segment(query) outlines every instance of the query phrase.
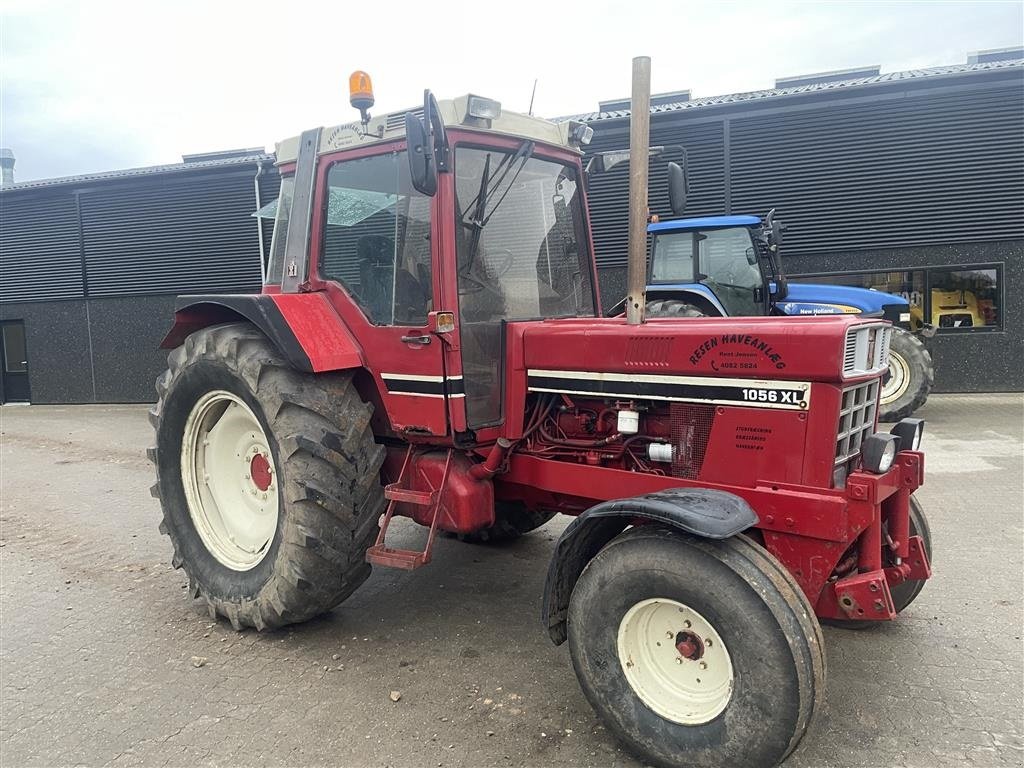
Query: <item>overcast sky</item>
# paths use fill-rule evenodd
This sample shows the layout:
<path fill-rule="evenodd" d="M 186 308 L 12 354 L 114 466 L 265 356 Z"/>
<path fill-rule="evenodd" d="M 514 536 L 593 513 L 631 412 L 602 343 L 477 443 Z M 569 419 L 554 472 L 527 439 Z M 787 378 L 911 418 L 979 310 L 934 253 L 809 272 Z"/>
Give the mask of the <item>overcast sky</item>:
<path fill-rule="evenodd" d="M 45 0 L 0 0 L 0 145 L 14 149 L 17 181 L 180 161 L 182 154 L 253 146 L 272 148 L 275 141 L 310 127 L 350 121 L 357 115 L 347 104 L 347 76 L 353 69 L 365 69 L 373 76 L 378 114 L 420 103 L 425 86 L 444 98 L 470 91 L 498 99 L 509 109 L 526 111 L 535 77 L 538 81 L 534 112 L 545 117 L 595 110 L 599 99 L 628 96 L 632 56 L 651 55 L 654 93 L 691 88 L 695 97 L 769 88 L 776 77 L 879 64 L 883 72 L 964 62 L 969 51 L 1024 45 L 1024 2 L 657 2 L 534 2 L 379 2 L 360 0 L 325 2 L 192 2 L 49 2 Z"/>

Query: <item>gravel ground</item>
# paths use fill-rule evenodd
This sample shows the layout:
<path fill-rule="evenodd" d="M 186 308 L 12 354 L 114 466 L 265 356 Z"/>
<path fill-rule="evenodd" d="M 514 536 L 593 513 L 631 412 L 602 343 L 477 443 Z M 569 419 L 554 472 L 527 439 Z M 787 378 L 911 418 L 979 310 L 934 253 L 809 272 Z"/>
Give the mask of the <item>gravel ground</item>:
<path fill-rule="evenodd" d="M 147 492 L 153 474 L 143 452 L 152 439 L 143 407 L 130 406 L 7 407 L 1 408 L 0 565 L 0 763 L 4 765 L 202 765 L 499 766 L 637 765 L 597 723 L 573 676 L 566 648 L 552 646 L 538 621 L 542 582 L 554 540 L 566 522 L 558 520 L 515 544 L 494 549 L 439 539 L 432 565 L 412 573 L 379 569 L 351 599 L 324 618 L 277 633 L 235 632 L 186 600 L 184 575 L 169 568 L 170 543 L 157 532 L 158 508 Z M 918 493 L 933 525 L 936 576 L 913 607 L 895 623 L 864 632 L 825 628 L 829 661 L 828 707 L 786 766 L 1020 766 L 1024 757 L 1022 633 L 1022 396 L 1014 395 L 933 397 L 919 415 L 927 419 L 927 483 Z M 420 533 L 406 526 L 398 534 L 410 542 Z"/>

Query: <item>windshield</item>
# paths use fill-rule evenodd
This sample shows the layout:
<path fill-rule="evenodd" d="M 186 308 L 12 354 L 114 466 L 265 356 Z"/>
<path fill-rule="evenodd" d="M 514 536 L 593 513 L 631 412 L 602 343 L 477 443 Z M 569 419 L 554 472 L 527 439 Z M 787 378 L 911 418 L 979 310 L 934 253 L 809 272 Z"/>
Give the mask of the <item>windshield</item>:
<path fill-rule="evenodd" d="M 589 251 L 582 205 L 582 196 L 574 168 L 532 156 L 533 145 L 527 141 L 518 151 L 458 147 L 455 154 L 457 251 L 460 303 L 464 320 L 519 320 L 571 316 L 591 316 L 595 314 Z"/>
<path fill-rule="evenodd" d="M 705 284 L 717 297 L 730 316 L 763 315 L 763 305 L 758 299 L 762 285 L 762 278 L 749 228 L 741 227 L 697 231 L 655 233 L 652 260 L 652 283 L 680 282 Z"/>

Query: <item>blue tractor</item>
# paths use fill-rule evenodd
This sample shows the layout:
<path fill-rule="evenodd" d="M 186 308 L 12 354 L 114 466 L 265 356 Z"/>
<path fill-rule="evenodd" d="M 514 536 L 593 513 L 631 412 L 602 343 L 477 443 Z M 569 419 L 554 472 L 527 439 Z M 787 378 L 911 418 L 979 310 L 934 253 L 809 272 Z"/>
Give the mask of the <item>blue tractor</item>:
<path fill-rule="evenodd" d="M 854 313 L 884 318 L 897 327 L 891 342 L 889 371 L 881 394 L 881 419 L 891 422 L 904 418 L 923 405 L 933 385 L 934 373 L 931 356 L 919 337 L 911 331 L 910 303 L 902 297 L 868 289 L 826 284 L 788 284 L 779 259 L 782 226 L 771 211 L 764 217 L 742 215 L 676 219 L 648 224 L 651 241 L 646 310 L 648 316 L 695 316 L 817 315 L 821 314 Z"/>

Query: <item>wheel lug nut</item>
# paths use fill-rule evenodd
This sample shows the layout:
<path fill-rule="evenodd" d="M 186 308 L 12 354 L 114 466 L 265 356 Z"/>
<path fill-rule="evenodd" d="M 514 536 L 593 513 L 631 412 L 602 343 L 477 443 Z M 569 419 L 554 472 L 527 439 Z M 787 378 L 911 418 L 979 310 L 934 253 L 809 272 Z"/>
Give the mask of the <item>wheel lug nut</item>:
<path fill-rule="evenodd" d="M 684 625 L 686 628 L 690 628 L 692 625 L 692 623 L 688 620 L 684 620 Z"/>
<path fill-rule="evenodd" d="M 666 638 L 668 639 L 672 639 L 673 637 L 673 633 L 671 632 L 666 632 Z"/>
<path fill-rule="evenodd" d="M 703 669 L 707 669 L 707 663 L 703 661 L 702 660 L 699 664 L 700 667 L 703 671 Z"/>
<path fill-rule="evenodd" d="M 682 664 L 683 660 L 681 657 L 677 657 L 676 656 L 675 661 L 677 664 Z"/>

